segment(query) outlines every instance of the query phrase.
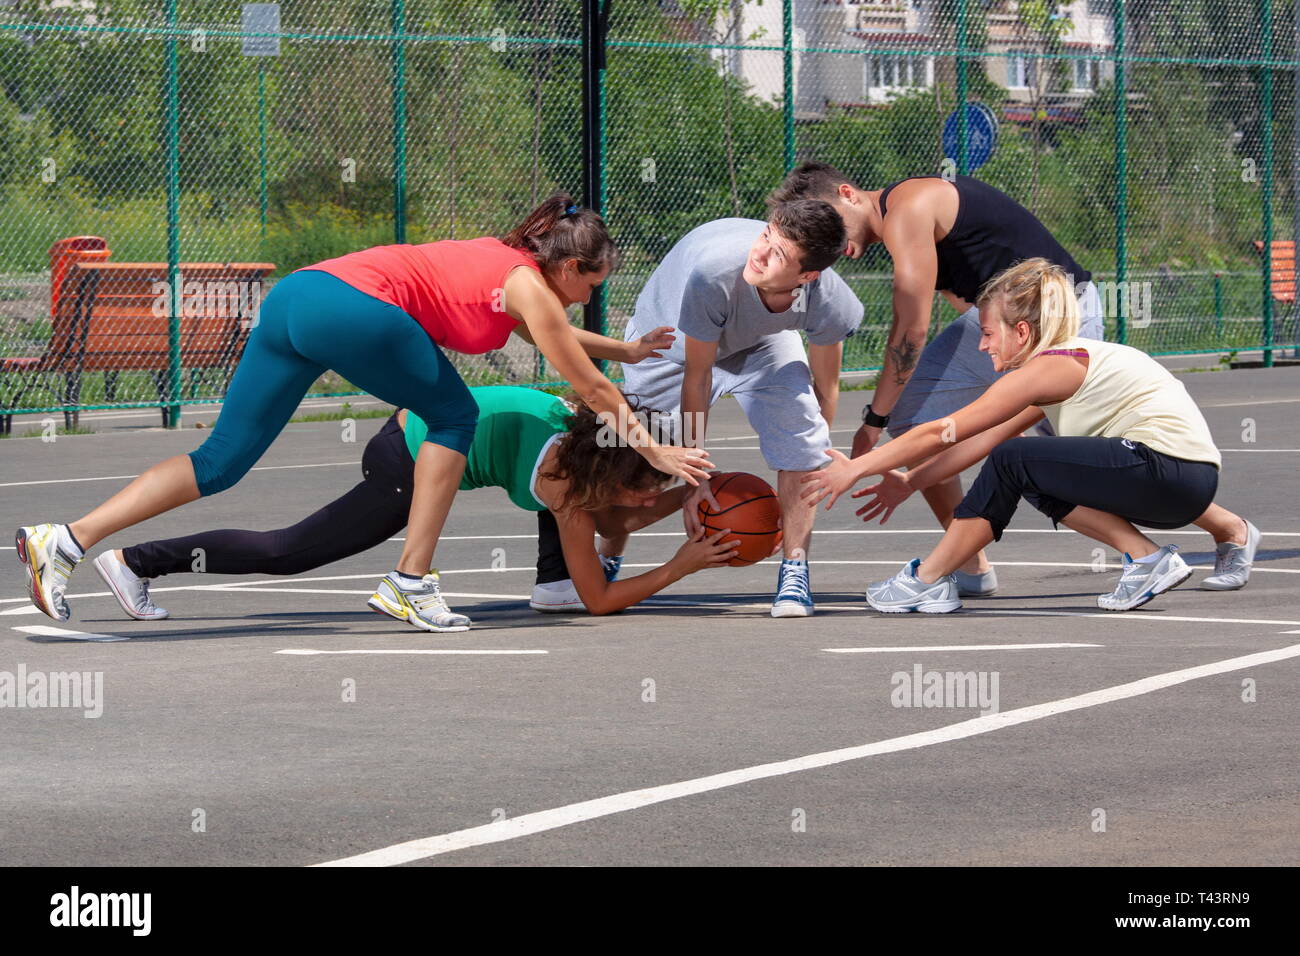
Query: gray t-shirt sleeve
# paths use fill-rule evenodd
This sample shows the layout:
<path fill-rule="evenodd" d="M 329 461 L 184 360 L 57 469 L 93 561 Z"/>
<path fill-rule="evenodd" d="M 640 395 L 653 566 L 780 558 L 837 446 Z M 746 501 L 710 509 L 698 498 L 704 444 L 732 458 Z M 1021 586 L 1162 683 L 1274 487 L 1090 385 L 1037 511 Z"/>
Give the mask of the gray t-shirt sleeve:
<path fill-rule="evenodd" d="M 858 328 L 864 315 L 864 305 L 844 280 L 828 268 L 822 272 L 818 280 L 818 297 L 810 312 L 808 324 L 806 328 L 808 340 L 811 345 L 832 345 L 842 341 Z"/>
<path fill-rule="evenodd" d="M 720 340 L 730 311 L 725 286 L 720 276 L 710 275 L 694 267 L 685 279 L 677 324 L 683 334 L 700 341 L 715 342 Z"/>

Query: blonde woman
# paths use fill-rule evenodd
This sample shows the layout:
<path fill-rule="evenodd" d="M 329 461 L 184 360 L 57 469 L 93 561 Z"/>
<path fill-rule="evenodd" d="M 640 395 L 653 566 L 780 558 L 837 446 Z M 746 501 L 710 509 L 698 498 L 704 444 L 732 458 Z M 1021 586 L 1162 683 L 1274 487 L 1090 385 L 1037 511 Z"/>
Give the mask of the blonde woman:
<path fill-rule="evenodd" d="M 1079 338 L 1079 309 L 1064 270 L 1043 258 L 1019 262 L 992 279 L 979 295 L 980 349 L 990 355 L 997 371 L 1010 370 L 976 400 L 946 418 L 919 425 L 890 443 L 852 460 L 832 450 L 833 464 L 806 479 L 805 495 L 817 502 L 829 496 L 827 507 L 866 475 L 882 475 L 881 482 L 855 493 L 855 497 L 874 496 L 862 510 L 868 516 L 891 510 L 914 489 L 959 473 L 987 456 L 985 464 L 936 548 L 924 559 L 913 559 L 894 577 L 868 586 L 866 599 L 876 611 L 945 613 L 962 607 L 952 572 L 1002 534 L 1022 497 L 1053 520 L 1124 553 L 1123 573 L 1114 591 L 1097 599 L 1101 609 L 1130 611 L 1186 580 L 1192 571 L 1171 545 L 1159 546 L 1134 526 L 1169 529 L 1194 523 L 1213 502 L 1222 461 L 1205 420 L 1180 381 L 1146 354 L 1128 346 Z M 1015 437 L 1046 417 L 1059 437 Z M 920 463 L 905 475 L 890 470 Z"/>

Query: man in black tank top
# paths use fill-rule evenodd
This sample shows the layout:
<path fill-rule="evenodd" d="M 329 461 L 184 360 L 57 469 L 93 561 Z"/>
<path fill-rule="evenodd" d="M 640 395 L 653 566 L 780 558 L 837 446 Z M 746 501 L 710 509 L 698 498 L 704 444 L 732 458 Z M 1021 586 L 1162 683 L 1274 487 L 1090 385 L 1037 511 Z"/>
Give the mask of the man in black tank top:
<path fill-rule="evenodd" d="M 998 189 L 971 177 L 913 176 L 879 190 L 863 190 L 831 165 L 808 162 L 795 168 L 768 200 L 820 199 L 829 202 L 843 218 L 847 235 L 846 256 L 858 259 L 868 245 L 883 242 L 894 263 L 893 316 L 881 375 L 852 445 L 852 457 L 863 455 L 875 445 L 885 427 L 896 437 L 919 423 L 942 419 L 975 400 L 998 377 L 987 354 L 979 351 L 980 333 L 978 311 L 973 305 L 981 288 L 997 274 L 1024 259 L 1042 257 L 1061 267 L 1072 278 L 1080 308 L 1080 337 L 1103 338 L 1101 302 L 1091 275 L 1062 246 L 1029 210 Z M 1246 521 L 1214 504 L 1196 524 L 1211 533 L 1220 546 L 1245 545 Z M 956 573 L 961 596 L 987 595 L 996 589 L 996 577 L 982 551 Z M 929 505 L 945 528 L 962 496 L 960 481 L 954 478 L 922 491 Z M 935 291 L 941 292 L 960 316 L 926 345 Z M 1239 587 L 1246 582 L 1243 575 L 1227 575 L 1219 588 Z"/>

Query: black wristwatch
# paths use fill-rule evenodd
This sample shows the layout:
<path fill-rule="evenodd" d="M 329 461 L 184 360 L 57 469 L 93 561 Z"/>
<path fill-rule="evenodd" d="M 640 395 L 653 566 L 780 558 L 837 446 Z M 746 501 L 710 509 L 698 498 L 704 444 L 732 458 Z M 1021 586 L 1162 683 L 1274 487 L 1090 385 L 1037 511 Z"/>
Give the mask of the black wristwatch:
<path fill-rule="evenodd" d="M 879 415 L 873 412 L 870 402 L 863 408 L 862 419 L 863 424 L 869 427 L 878 428 L 883 428 L 887 426 L 889 421 L 889 415 Z"/>

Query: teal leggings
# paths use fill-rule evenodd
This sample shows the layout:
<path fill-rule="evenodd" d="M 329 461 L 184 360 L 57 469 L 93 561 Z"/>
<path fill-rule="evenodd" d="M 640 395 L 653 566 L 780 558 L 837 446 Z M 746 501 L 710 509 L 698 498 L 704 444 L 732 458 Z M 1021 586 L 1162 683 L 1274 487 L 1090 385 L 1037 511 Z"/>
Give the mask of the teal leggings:
<path fill-rule="evenodd" d="M 278 282 L 267 296 L 227 392 L 220 414 L 207 440 L 190 455 L 201 496 L 215 494 L 236 484 L 264 453 L 284 427 L 314 381 L 327 370 L 333 370 L 353 385 L 392 405 L 411 409 L 430 425 L 426 441 L 467 454 L 479 418 L 477 405 L 452 364 L 413 317 L 398 307 L 381 301 L 322 271 L 296 271 Z"/>

